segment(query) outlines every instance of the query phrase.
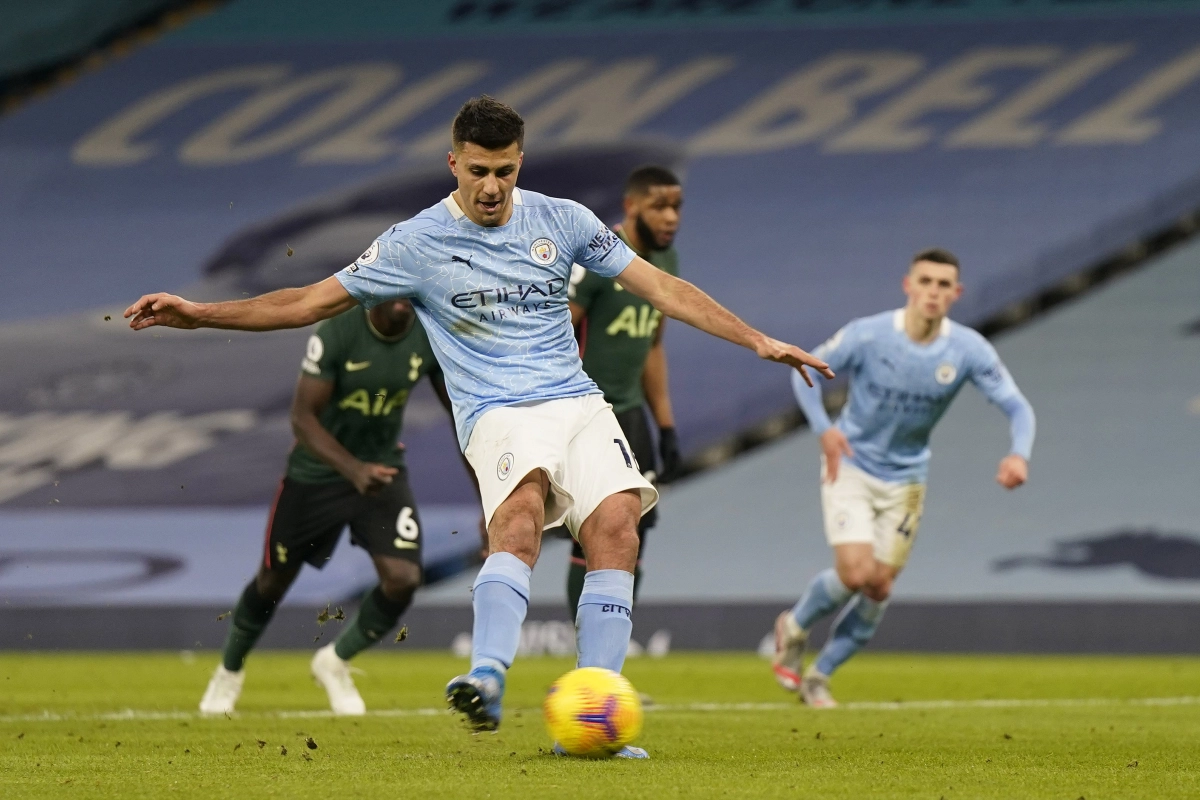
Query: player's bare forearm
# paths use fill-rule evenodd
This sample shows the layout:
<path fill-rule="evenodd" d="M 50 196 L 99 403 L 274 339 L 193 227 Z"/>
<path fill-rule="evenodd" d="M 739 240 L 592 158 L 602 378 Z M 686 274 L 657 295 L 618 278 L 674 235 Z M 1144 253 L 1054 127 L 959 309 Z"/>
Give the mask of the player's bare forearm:
<path fill-rule="evenodd" d="M 303 327 L 336 315 L 354 306 L 356 302 L 333 276 L 319 283 L 299 288 L 282 289 L 250 299 L 209 303 L 194 303 L 173 295 L 161 293 L 144 296 L 126 310 L 124 316 L 130 319 L 130 327 L 137 331 L 154 325 L 184 329 L 213 328 L 252 331 L 263 331 Z"/>
<path fill-rule="evenodd" d="M 798 370 L 807 383 L 813 384 L 806 368 L 811 367 L 827 378 L 835 377 L 825 362 L 792 345 L 771 338 L 750 326 L 694 285 L 663 272 L 639 257 L 635 258 L 616 279 L 622 287 L 647 300 L 665 315 L 686 323 L 698 329 L 751 350 L 764 359 L 786 364 Z"/>
<path fill-rule="evenodd" d="M 294 396 L 290 415 L 293 432 L 298 442 L 324 462 L 352 482 L 362 463 L 342 445 L 320 422 L 320 415 L 333 397 L 334 381 L 302 375 L 298 381 Z"/>
<path fill-rule="evenodd" d="M 348 480 L 354 483 L 356 474 L 362 463 L 354 456 L 326 429 L 321 425 L 318 416 L 310 412 L 293 410 L 292 417 L 292 429 L 299 443 Z"/>
<path fill-rule="evenodd" d="M 660 428 L 673 428 L 675 425 L 672 406 L 669 393 L 668 373 L 664 347 L 659 339 L 652 347 L 647 357 L 642 378 L 643 391 L 656 424 Z"/>

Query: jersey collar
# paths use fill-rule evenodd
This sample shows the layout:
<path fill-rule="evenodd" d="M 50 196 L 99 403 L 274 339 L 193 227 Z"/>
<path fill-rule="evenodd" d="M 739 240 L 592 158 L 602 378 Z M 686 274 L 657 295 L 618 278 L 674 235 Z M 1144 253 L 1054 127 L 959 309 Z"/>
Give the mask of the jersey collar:
<path fill-rule="evenodd" d="M 899 332 L 905 332 L 905 308 L 894 310 L 893 317 L 893 325 L 895 330 Z M 949 336 L 951 331 L 951 321 L 947 318 L 943 318 L 939 332 L 939 338 L 943 338 Z"/>
<path fill-rule="evenodd" d="M 456 221 L 464 217 L 465 213 L 457 202 L 452 191 L 443 201 L 443 203 L 449 212 Z M 517 187 L 513 188 L 513 206 L 523 206 L 523 198 L 521 190 Z"/>
<path fill-rule="evenodd" d="M 389 344 L 398 342 L 404 339 L 411 333 L 418 323 L 417 319 L 414 319 L 408 330 L 403 333 L 390 337 L 383 334 L 375 327 L 370 317 L 370 310 L 364 307 L 365 322 L 370 333 L 378 340 Z"/>

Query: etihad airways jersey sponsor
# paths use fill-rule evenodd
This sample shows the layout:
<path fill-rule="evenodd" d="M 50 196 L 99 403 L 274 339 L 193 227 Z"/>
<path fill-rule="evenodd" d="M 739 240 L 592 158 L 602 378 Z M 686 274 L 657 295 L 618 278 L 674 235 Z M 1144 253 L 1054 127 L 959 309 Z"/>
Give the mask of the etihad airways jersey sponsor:
<path fill-rule="evenodd" d="M 452 196 L 383 233 L 357 261 L 336 274 L 350 295 L 368 308 L 394 297 L 410 298 L 442 366 L 453 406 L 460 446 L 465 449 L 477 419 L 492 408 L 526 402 L 600 393 L 594 382 L 583 373 L 568 306 L 568 287 L 573 262 L 606 277 L 616 277 L 634 259 L 634 253 L 590 211 L 575 202 L 515 189 L 513 214 L 506 226 L 482 227 L 468 219 Z"/>

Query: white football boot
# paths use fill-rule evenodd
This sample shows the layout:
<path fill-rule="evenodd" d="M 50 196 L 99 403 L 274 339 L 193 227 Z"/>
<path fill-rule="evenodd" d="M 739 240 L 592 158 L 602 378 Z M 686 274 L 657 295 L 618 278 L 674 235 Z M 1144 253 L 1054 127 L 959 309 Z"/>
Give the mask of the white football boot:
<path fill-rule="evenodd" d="M 340 716 L 360 716 L 365 714 L 365 704 L 352 679 L 349 663 L 338 657 L 334 649 L 335 644 L 331 643 L 317 650 L 311 662 L 311 671 L 315 680 L 326 690 L 333 713 Z"/>
<path fill-rule="evenodd" d="M 233 713 L 243 687 L 245 673 L 244 669 L 236 672 L 227 670 L 223 665 L 218 665 L 199 704 L 199 709 L 202 714 L 209 715 L 220 715 Z"/>
<path fill-rule="evenodd" d="M 775 642 L 775 653 L 772 665 L 776 680 L 782 687 L 791 692 L 797 691 L 801 684 L 801 673 L 804 650 L 807 636 L 795 620 L 792 610 L 788 608 L 777 617 L 774 628 Z"/>
<path fill-rule="evenodd" d="M 838 705 L 830 691 L 828 677 L 811 669 L 803 677 L 800 687 L 800 696 L 803 703 L 813 708 L 834 708 Z"/>

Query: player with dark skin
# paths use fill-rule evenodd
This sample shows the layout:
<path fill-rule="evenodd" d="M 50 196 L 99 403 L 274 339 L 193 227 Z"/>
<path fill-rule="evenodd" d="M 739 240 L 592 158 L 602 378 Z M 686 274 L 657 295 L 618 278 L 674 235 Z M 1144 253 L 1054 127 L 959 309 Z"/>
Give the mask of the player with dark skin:
<path fill-rule="evenodd" d="M 399 471 L 396 467 L 383 464 L 364 462 L 354 457 L 320 422 L 320 416 L 333 397 L 334 386 L 332 382 L 303 375 L 298 380 L 291 410 L 291 425 L 298 442 L 345 477 L 361 495 L 371 496 L 379 493 L 383 487 L 390 485 Z M 421 583 L 420 566 L 408 560 L 373 554 L 372 559 L 379 577 L 381 590 L 390 601 L 407 603 Z M 378 332 L 388 338 L 400 338 L 411 330 L 417 319 L 408 299 L 382 303 L 369 311 L 370 322 Z M 290 569 L 267 569 L 265 565 L 260 567 L 256 580 L 260 594 L 277 602 L 283 598 L 304 564 L 300 562 Z M 449 411 L 451 407 L 443 382 L 434 380 L 433 385 L 440 402 Z"/>
<path fill-rule="evenodd" d="M 668 483 L 677 477 L 681 460 L 668 385 L 667 362 L 662 339 L 664 316 L 647 301 L 623 289 L 616 281 L 575 267 L 571 278 L 570 310 L 580 343 L 584 371 L 595 381 L 615 415 L 643 475 L 652 483 Z M 684 194 L 678 178 L 665 167 L 647 165 L 634 169 L 625 182 L 623 222 L 613 230 L 644 260 L 673 277 L 679 275 L 678 255 L 673 246 L 680 222 Z M 567 580 L 568 606 L 575 615 L 586 577 L 587 562 L 578 541 L 573 546 Z M 641 566 L 647 535 L 657 522 L 657 509 L 652 509 L 642 516 L 637 528 L 640 542 L 634 586 L 635 599 L 641 583 Z M 647 421 L 647 410 L 658 428 L 657 457 L 654 438 Z"/>
<path fill-rule="evenodd" d="M 219 665 L 199 705 L 203 714 L 232 713 L 244 682 L 244 662 L 306 563 L 321 569 L 330 559 L 345 526 L 350 528 L 352 541 L 369 552 L 379 580 L 336 639 L 314 655 L 312 674 L 328 693 L 334 714 L 360 715 L 366 708 L 350 676 L 347 660 L 378 641 L 394 626 L 422 582 L 420 520 L 408 481 L 402 446 L 398 444 L 406 404 L 413 386 L 427 375 L 442 405 L 451 408 L 437 359 L 408 299 L 384 301 L 369 311 L 350 310 L 316 327 L 309 339 L 291 409 L 291 421 L 296 440 L 267 524 L 267 539 L 256 575 L 237 602 Z"/>

